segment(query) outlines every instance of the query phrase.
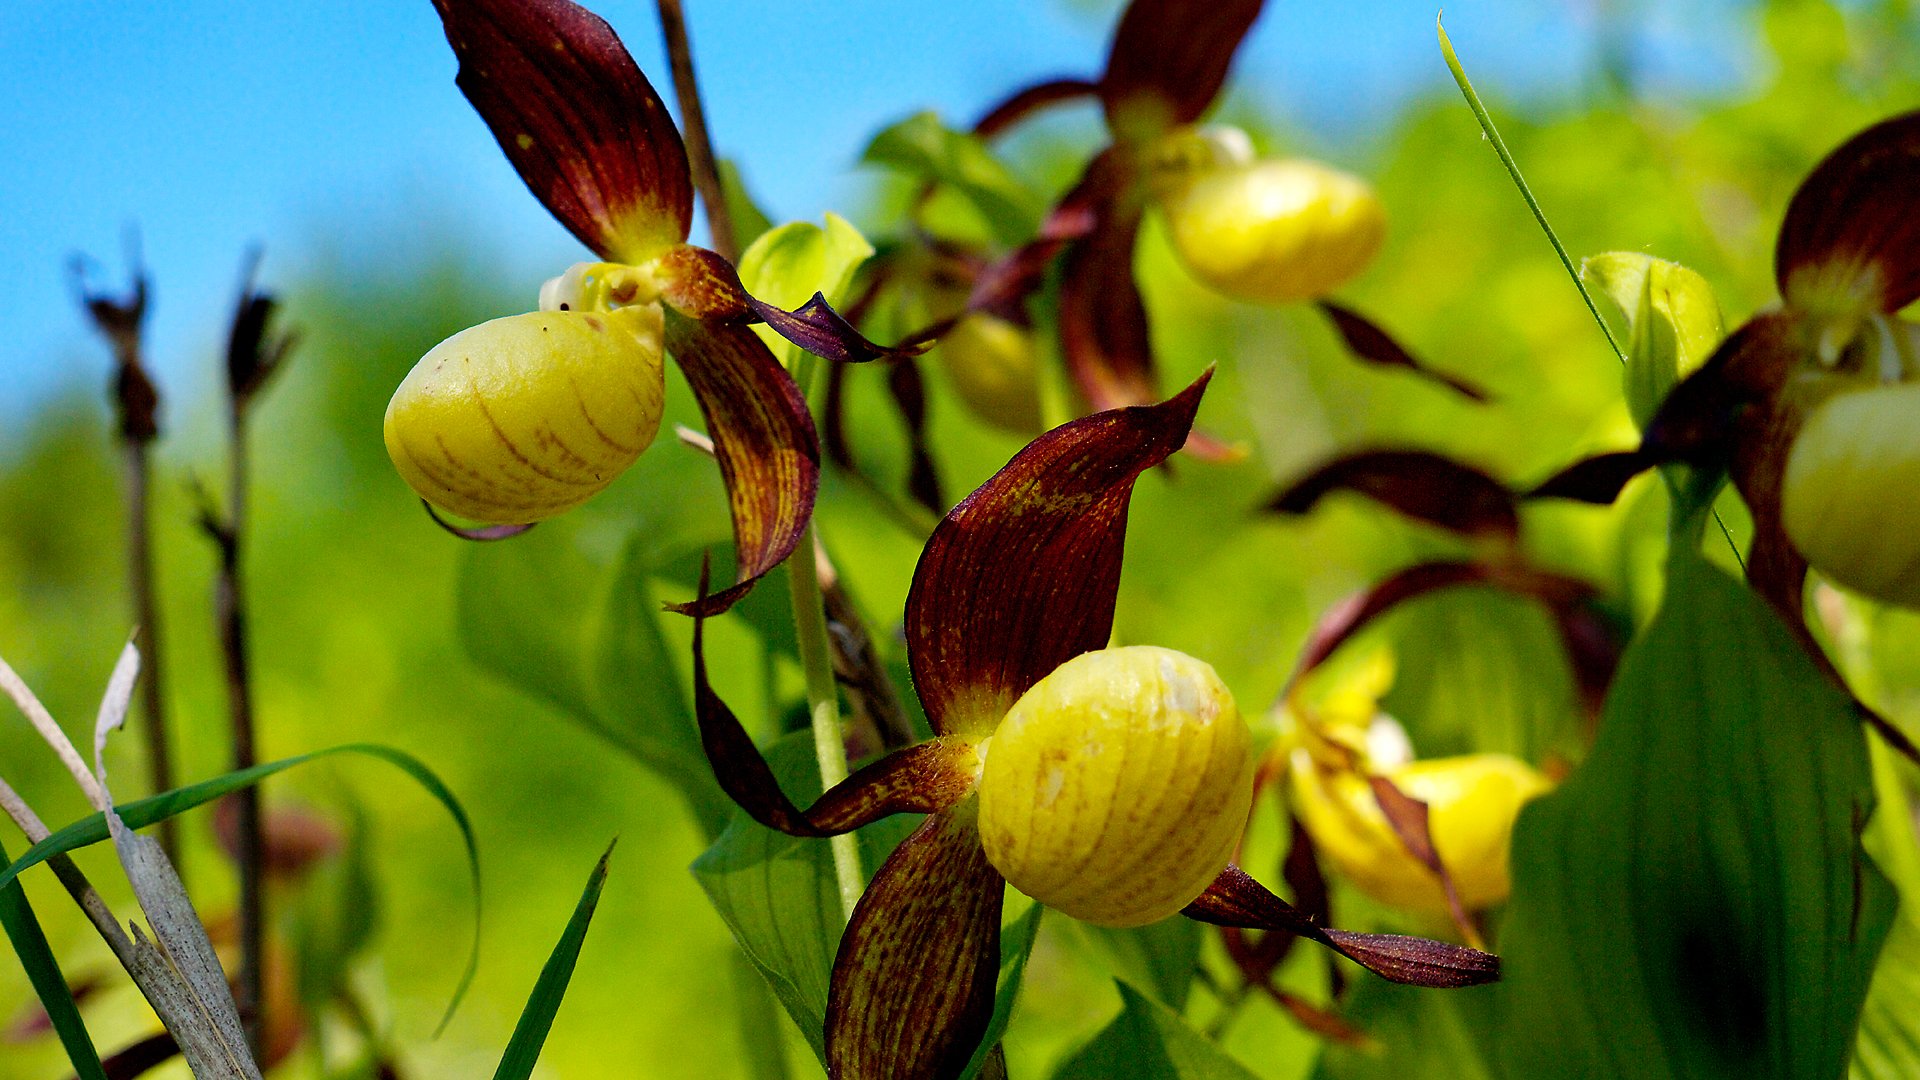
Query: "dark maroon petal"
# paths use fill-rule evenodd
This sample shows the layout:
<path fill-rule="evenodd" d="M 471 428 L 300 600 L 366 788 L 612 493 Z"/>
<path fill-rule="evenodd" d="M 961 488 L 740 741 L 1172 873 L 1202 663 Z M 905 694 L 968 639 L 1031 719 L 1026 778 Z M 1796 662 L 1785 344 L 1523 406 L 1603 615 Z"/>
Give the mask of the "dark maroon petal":
<path fill-rule="evenodd" d="M 1460 898 L 1454 881 L 1435 847 L 1431 833 L 1429 808 L 1427 804 L 1406 794 L 1384 776 L 1369 775 L 1367 779 L 1378 807 L 1409 854 L 1439 878 L 1448 905 L 1450 916 L 1466 941 L 1479 945 L 1479 936 Z"/>
<path fill-rule="evenodd" d="M 1196 121 L 1209 109 L 1221 90 L 1239 45 L 1263 8 L 1263 0 L 1134 0 L 1121 17 L 1099 88 L 1110 128 L 1121 138 L 1148 138 L 1172 126 Z"/>
<path fill-rule="evenodd" d="M 1854 136 L 1824 159 L 1800 186 L 1789 205 L 1776 248 L 1776 279 L 1789 304 L 1805 302 L 1801 289 L 1868 286 L 1873 290 L 1862 297 L 1873 311 L 1894 312 L 1920 297 L 1920 112 L 1911 112 L 1877 124 Z"/>
<path fill-rule="evenodd" d="M 717 253 L 684 243 L 666 252 L 657 264 L 664 280 L 661 296 L 673 310 L 691 318 L 713 321 L 763 321 L 787 340 L 820 357 L 841 362 L 861 362 L 909 357 L 929 349 L 931 342 L 892 347 L 881 346 L 866 339 L 818 293 L 792 312 L 749 295 L 733 266 Z"/>
<path fill-rule="evenodd" d="M 1065 660 L 1108 644 L 1120 573 L 1128 504 L 1136 477 L 1177 451 L 1186 439 L 1211 370 L 1177 396 L 1159 405 L 1120 409 L 1083 418 L 1039 436 L 988 481 L 953 508 L 934 531 L 920 559 L 906 604 L 906 634 L 913 681 L 936 733 L 989 731 L 1021 694 Z"/>
<path fill-rule="evenodd" d="M 602 257 L 630 263 L 649 259 L 688 235 L 692 205 L 691 179 L 683 144 L 662 102 L 613 31 L 600 17 L 567 0 L 434 0 L 460 66 L 457 82 L 534 195 L 584 244 Z"/>
<path fill-rule="evenodd" d="M 1356 933 L 1322 927 L 1266 889 L 1237 866 L 1229 865 L 1216 881 L 1182 913 L 1188 917 L 1209 924 L 1291 932 L 1324 945 L 1391 981 L 1436 988 L 1455 988 L 1494 982 L 1499 978 L 1499 957 L 1473 949 L 1420 938 L 1397 935 Z"/>
<path fill-rule="evenodd" d="M 1312 630 L 1287 684 L 1290 688 L 1325 662 L 1334 652 L 1373 621 L 1403 603 L 1445 588 L 1474 585 L 1491 587 L 1538 600 L 1557 610 L 1584 604 L 1593 598 L 1597 591 L 1582 580 L 1514 564 L 1444 561 L 1416 563 L 1369 587 L 1359 591 L 1329 609 Z"/>
<path fill-rule="evenodd" d="M 1109 149 L 1092 159 L 1076 184 L 1047 215 L 1034 239 L 978 273 L 967 302 L 967 310 L 984 311 L 1023 325 L 1029 322 L 1024 306 L 1025 299 L 1042 288 L 1048 267 L 1069 243 L 1088 236 L 1110 212 L 1105 208 L 1128 188 L 1131 174 L 1116 151 Z M 916 336 L 938 336 L 935 328 Z"/>
<path fill-rule="evenodd" d="M 1371 365 L 1401 368 L 1450 389 L 1471 400 L 1483 403 L 1490 400 L 1488 394 L 1471 383 L 1431 368 L 1417 359 L 1381 327 L 1355 310 L 1323 299 L 1317 305 L 1329 318 L 1350 352 L 1356 359 Z"/>
<path fill-rule="evenodd" d="M 987 110 L 973 126 L 972 133 L 983 139 L 991 139 L 1046 108 L 1100 93 L 1097 85 L 1083 79 L 1063 78 L 1045 81 L 1024 87 Z"/>
<path fill-rule="evenodd" d="M 1365 495 L 1405 515 L 1465 535 L 1493 534 L 1511 540 L 1518 536 L 1519 520 L 1515 498 L 1505 485 L 1481 471 L 1432 452 L 1416 450 L 1371 450 L 1345 455 L 1320 466 L 1269 502 L 1269 509 L 1286 514 L 1305 514 L 1327 493 L 1343 490 Z"/>
<path fill-rule="evenodd" d="M 826 1026 L 826 1052 L 832 1080 L 950 1080 L 962 1073 L 989 1026 L 994 1007 L 999 961 L 1003 879 L 987 862 L 974 825 L 974 804 L 969 803 L 934 815 L 897 847 L 872 880 L 842 937 L 831 978 Z"/>
<path fill-rule="evenodd" d="M 1556 498 L 1602 505 L 1612 504 L 1629 481 L 1641 473 L 1661 463 L 1658 458 L 1640 449 L 1610 452 L 1580 460 L 1560 471 L 1527 492 L 1527 498 Z"/>
<path fill-rule="evenodd" d="M 764 574 L 791 554 L 812 512 L 818 484 L 819 452 L 814 427 L 803 395 L 760 338 L 746 325 L 703 322 L 670 314 L 666 321 L 666 348 L 680 366 L 706 420 L 728 496 L 736 545 L 737 584 L 694 603 L 669 606 L 684 614 L 716 614 L 729 608 Z"/>
<path fill-rule="evenodd" d="M 887 379 L 888 392 L 899 412 L 907 433 L 909 452 L 908 491 L 915 500 L 936 515 L 944 514 L 947 507 L 938 473 L 928 443 L 928 420 L 924 383 L 918 365 L 912 361 L 901 361 L 890 366 Z"/>
<path fill-rule="evenodd" d="M 1087 237 L 1067 247 L 1061 275 L 1058 318 L 1062 349 L 1070 375 L 1090 406 L 1099 411 L 1158 399 L 1147 312 L 1134 279 L 1133 253 L 1142 217 L 1142 205 L 1129 197 L 1104 203 L 1095 228 Z"/>
<path fill-rule="evenodd" d="M 478 542 L 488 542 L 508 539 L 522 534 L 532 529 L 536 523 L 518 524 L 501 524 L 481 526 L 461 526 L 444 519 L 433 505 L 422 498 L 422 505 L 431 520 L 443 530 L 462 539 Z"/>

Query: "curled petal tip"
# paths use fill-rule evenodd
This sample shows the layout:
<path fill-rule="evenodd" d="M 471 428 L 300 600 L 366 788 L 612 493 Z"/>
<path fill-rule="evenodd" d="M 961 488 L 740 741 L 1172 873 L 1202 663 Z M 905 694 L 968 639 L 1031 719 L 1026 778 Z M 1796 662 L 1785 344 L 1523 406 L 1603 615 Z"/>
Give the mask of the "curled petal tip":
<path fill-rule="evenodd" d="M 461 539 L 478 542 L 489 542 L 507 539 L 526 533 L 538 523 L 484 525 L 480 526 L 460 526 L 445 519 L 431 503 L 423 499 L 420 503 L 432 521 L 445 531 Z"/>

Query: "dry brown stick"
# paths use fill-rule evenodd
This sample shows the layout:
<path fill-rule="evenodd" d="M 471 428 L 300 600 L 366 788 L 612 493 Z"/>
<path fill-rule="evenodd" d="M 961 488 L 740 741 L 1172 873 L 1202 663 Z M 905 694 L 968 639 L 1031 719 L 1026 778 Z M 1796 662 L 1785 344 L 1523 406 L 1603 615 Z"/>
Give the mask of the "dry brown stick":
<path fill-rule="evenodd" d="M 157 793 L 174 788 L 171 742 L 165 710 L 162 628 L 156 595 L 150 507 L 150 445 L 158 438 L 159 395 L 144 366 L 143 327 L 149 296 L 149 282 L 139 255 L 137 240 L 130 238 L 128 255 L 131 289 L 119 299 L 88 287 L 86 259 L 74 259 L 73 276 L 78 298 L 115 354 L 116 370 L 111 389 L 118 415 L 118 438 L 121 445 L 127 522 L 127 569 L 132 615 L 147 665 L 140 689 L 149 789 Z M 157 826 L 158 839 L 170 862 L 181 867 L 177 822 L 168 818 Z"/>
<path fill-rule="evenodd" d="M 718 172 L 718 160 L 713 152 L 694 69 L 690 41 L 680 0 L 656 0 L 667 50 L 693 179 L 704 203 L 713 248 L 731 262 L 737 261 L 740 254 L 737 238 Z"/>

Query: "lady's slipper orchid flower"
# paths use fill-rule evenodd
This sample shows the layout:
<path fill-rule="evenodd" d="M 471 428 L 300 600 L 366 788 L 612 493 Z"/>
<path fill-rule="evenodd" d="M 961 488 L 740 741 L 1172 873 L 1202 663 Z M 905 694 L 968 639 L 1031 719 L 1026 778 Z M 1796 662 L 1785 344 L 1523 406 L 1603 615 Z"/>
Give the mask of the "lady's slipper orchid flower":
<path fill-rule="evenodd" d="M 800 389 L 746 323 L 761 320 L 804 348 L 835 360 L 868 359 L 889 353 L 864 340 L 818 296 L 793 313 L 750 297 L 725 258 L 687 243 L 692 217 L 692 183 L 685 148 L 657 94 L 607 23 L 569 0 L 434 0 L 460 67 L 457 81 L 531 191 L 601 261 L 577 266 L 542 289 L 540 312 L 494 320 L 455 335 L 428 353 L 397 390 L 386 417 L 386 443 L 402 477 L 431 504 L 503 528 L 469 533 L 490 538 L 565 511 L 609 485 L 652 441 L 661 416 L 662 352 L 679 362 L 705 417 L 728 494 L 737 548 L 738 582 L 703 602 L 708 611 L 721 611 L 791 552 L 812 510 L 818 479 L 818 445 Z"/>
<path fill-rule="evenodd" d="M 1640 449 L 1582 461 L 1541 486 L 1537 493 L 1610 503 L 1631 476 L 1657 463 L 1679 461 L 1728 471 L 1755 518 L 1754 542 L 1746 560 L 1750 581 L 1797 626 L 1802 626 L 1804 581 L 1810 564 L 1840 583 L 1888 602 L 1920 607 L 1920 529 L 1913 509 L 1920 501 L 1920 329 L 1896 316 L 1920 296 L 1920 111 L 1884 121 L 1848 139 L 1811 172 L 1790 201 L 1776 246 L 1775 273 L 1783 302 L 1733 331 L 1703 366 L 1675 387 L 1649 422 Z"/>
<path fill-rule="evenodd" d="M 1145 647 L 1109 648 L 1128 506 L 1135 480 L 1185 444 L 1208 376 L 1165 403 L 1101 412 L 1042 435 L 948 514 L 932 534 L 916 570 L 905 613 L 910 668 L 935 737 L 866 766 L 803 811 L 783 795 L 751 739 L 711 687 L 703 657 L 703 620 L 695 625 L 695 695 L 704 743 L 722 786 L 757 822 L 797 836 L 829 837 L 901 811 L 931 815 L 878 870 L 841 940 L 830 987 L 825 1048 L 834 1080 L 957 1076 L 988 1028 L 995 995 L 1003 887 L 1007 882 L 1068 913 L 1114 925 L 1133 925 L 1178 913 L 1210 923 L 1288 931 L 1323 944 L 1393 980 L 1431 986 L 1462 986 L 1497 978 L 1497 958 L 1478 951 L 1415 938 L 1324 929 L 1227 862 L 1249 808 L 1251 776 L 1247 733 L 1227 690 L 1206 664 L 1175 652 Z"/>
<path fill-rule="evenodd" d="M 1121 17 L 1103 74 L 1098 81 L 1059 80 L 1025 88 L 991 111 L 975 129 L 990 137 L 1043 107 L 1089 94 L 1100 99 L 1112 143 L 1091 159 L 1081 178 L 1045 219 L 1036 238 L 980 277 L 969 308 L 1004 315 L 1039 287 L 1053 258 L 1061 257 L 1059 339 L 1073 380 L 1089 404 L 1100 410 L 1158 399 L 1147 312 L 1134 279 L 1133 252 L 1145 214 L 1156 202 L 1166 214 L 1175 248 L 1195 276 L 1228 295 L 1268 303 L 1308 300 L 1318 302 L 1357 359 L 1406 368 L 1477 400 L 1484 397 L 1475 387 L 1428 370 L 1371 321 L 1325 298 L 1368 264 L 1378 247 L 1385 226 L 1377 199 L 1363 181 L 1310 161 L 1255 162 L 1243 132 L 1195 127 L 1216 101 L 1241 41 L 1261 12 L 1265 0 L 1133 0 Z M 1228 449 L 1200 435 L 1189 449 L 1213 456 L 1232 456 Z"/>

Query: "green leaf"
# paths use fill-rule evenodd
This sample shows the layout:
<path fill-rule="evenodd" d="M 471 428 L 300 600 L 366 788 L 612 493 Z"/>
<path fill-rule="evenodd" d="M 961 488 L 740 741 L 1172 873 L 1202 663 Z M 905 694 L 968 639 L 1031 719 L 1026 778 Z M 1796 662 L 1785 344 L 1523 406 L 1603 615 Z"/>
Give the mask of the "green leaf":
<path fill-rule="evenodd" d="M 738 810 L 720 838 L 692 864 L 691 871 L 752 962 L 824 1064 L 824 1029 L 829 979 L 844 924 L 833 863 L 827 841 L 791 837 L 762 827 Z M 765 757 L 784 790 L 803 806 L 819 795 L 820 785 L 810 732 L 796 732 L 768 747 Z M 864 866 L 875 869 L 920 819 L 903 814 L 860 830 Z"/>
<path fill-rule="evenodd" d="M 1705 562 L 1692 542 L 1674 545 L 1663 608 L 1623 660 L 1590 758 L 1561 789 L 1524 809 L 1513 840 L 1513 901 L 1500 945 L 1505 967 L 1497 1045 L 1509 1078 L 1664 1077 L 1831 1078 L 1844 1071 L 1874 963 L 1894 912 L 1890 884 L 1861 848 L 1859 833 L 1874 803 L 1865 738 L 1847 697 L 1829 683 L 1763 601 Z"/>
<path fill-rule="evenodd" d="M 17 880 L 10 880 L 0 891 L 0 923 L 66 1052 L 80 1080 L 105 1080 L 105 1072 L 65 978 L 22 888 Z M 0 846 L 0 862 L 8 858 L 4 846 Z"/>
<path fill-rule="evenodd" d="M 228 773 L 211 779 L 115 807 L 126 827 L 136 830 L 173 817 L 292 768 L 323 758 L 346 754 L 366 756 L 384 761 L 403 771 L 443 806 L 459 830 L 466 850 L 474 909 L 473 926 L 467 964 L 440 1025 L 443 1030 L 457 1009 L 477 972 L 481 910 L 480 872 L 477 846 L 470 821 L 460 802 L 430 768 L 409 753 L 377 744 L 355 743 L 333 747 Z M 0 890 L 15 882 L 19 874 L 50 859 L 109 839 L 109 830 L 103 813 L 96 813 L 57 830 L 0 871 Z"/>
<path fill-rule="evenodd" d="M 831 302 L 839 302 L 859 265 L 874 253 L 873 247 L 852 224 L 830 212 L 825 215 L 826 228 L 800 221 L 777 226 L 761 235 L 743 252 L 738 268 L 742 283 L 753 296 L 788 309 L 796 309 L 820 292 Z M 792 367 L 801 350 L 762 324 L 753 327 L 785 367 Z"/>
<path fill-rule="evenodd" d="M 1725 336 L 1721 310 L 1711 286 L 1698 273 L 1678 264 L 1635 252 L 1608 252 L 1582 261 L 1580 275 L 1620 340 L 1626 342 L 1625 392 L 1635 423 L 1643 428 L 1673 385 L 1704 363 Z"/>
<path fill-rule="evenodd" d="M 1407 1080 L 1411 1078 L 1446 1078 L 1450 1080 L 1498 1080 L 1486 1056 L 1496 1021 L 1497 990 L 1492 986 L 1436 991 L 1368 978 L 1356 982 L 1343 1002 L 1339 1015 L 1368 1036 L 1368 1046 L 1349 1046 L 1331 1042 L 1323 1049 L 1314 1076 L 1315 1080 Z"/>
<path fill-rule="evenodd" d="M 468 545 L 457 588 L 460 634 L 467 652 L 483 668 L 546 703 L 673 783 L 710 836 L 724 824 L 728 805 L 711 776 L 674 660 L 660 632 L 662 614 L 649 579 L 657 549 L 667 541 L 650 531 L 635 535 L 611 573 L 582 554 L 576 534 L 564 523 L 551 523 L 509 542 Z M 605 595 L 598 622 L 581 617 L 582 596 Z"/>
<path fill-rule="evenodd" d="M 1117 982 L 1123 1003 L 1123 1011 L 1084 1048 L 1066 1061 L 1054 1075 L 1054 1080 L 1106 1080 L 1123 1076 L 1133 1080 L 1254 1080 L 1256 1075 L 1188 1024 L 1181 1016 L 1122 981 Z"/>
<path fill-rule="evenodd" d="M 981 1041 L 959 1080 L 973 1080 L 985 1066 L 988 1058 L 1007 1030 L 1023 983 L 1026 966 L 1034 945 L 1045 909 L 1042 904 L 1034 903 L 1010 926 L 1002 927 L 1001 956 L 993 1014 Z"/>
<path fill-rule="evenodd" d="M 1203 924 L 1181 916 L 1175 916 L 1146 926 L 1124 929 L 1077 924 L 1088 940 L 1104 953 L 1121 979 L 1151 992 L 1157 1000 L 1176 1010 L 1183 1009 L 1197 969 L 1207 929 Z"/>
<path fill-rule="evenodd" d="M 647 542 L 637 536 L 628 546 L 608 595 L 594 662 L 595 711 L 610 729 L 627 733 L 637 757 L 676 785 L 709 835 L 716 835 L 726 822 L 731 803 L 717 785 L 707 761 L 676 661 L 659 624 L 664 613 L 650 583 L 651 559 Z"/>
<path fill-rule="evenodd" d="M 985 144 L 975 136 L 948 128 L 933 112 L 922 112 L 888 127 L 876 135 L 862 154 L 862 162 L 884 166 L 952 187 L 975 207 L 997 240 L 1003 246 L 1014 247 L 1034 235 L 1043 209 L 1037 196 L 988 150 Z"/>
<path fill-rule="evenodd" d="M 564 997 L 602 892 L 613 848 L 610 844 L 591 873 L 573 914 L 548 959 L 523 1010 L 494 1076 L 495 1080 L 525 1080 L 531 1075 Z"/>
<path fill-rule="evenodd" d="M 1864 838 L 1867 849 L 1899 891 L 1899 912 L 1884 945 L 1867 996 L 1856 1038 L 1849 1073 L 1851 1080 L 1904 1080 L 1912 1075 L 1920 1056 L 1920 849 L 1917 845 L 1908 796 L 1890 752 L 1878 741 L 1874 743 L 1874 779 L 1880 803 Z"/>

